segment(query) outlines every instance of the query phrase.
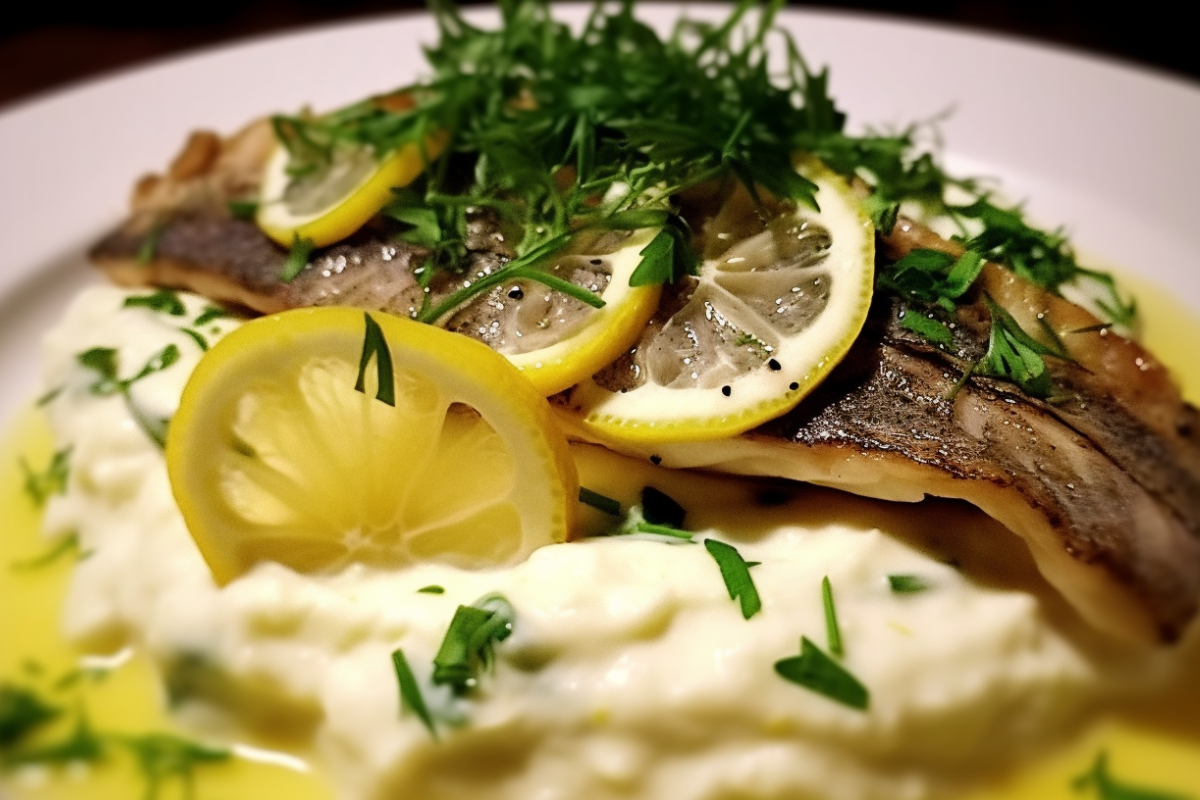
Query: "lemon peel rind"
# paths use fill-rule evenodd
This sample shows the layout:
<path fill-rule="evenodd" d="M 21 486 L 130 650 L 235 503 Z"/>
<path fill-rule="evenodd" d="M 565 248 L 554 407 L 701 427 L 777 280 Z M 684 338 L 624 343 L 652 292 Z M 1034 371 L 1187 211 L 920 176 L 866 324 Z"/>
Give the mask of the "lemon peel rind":
<path fill-rule="evenodd" d="M 655 312 L 662 290 L 661 284 L 637 287 L 629 286 L 629 279 L 641 262 L 641 251 L 654 237 L 660 228 L 638 230 L 623 244 L 614 261 L 610 282 L 601 296 L 606 302 L 605 306 L 592 312 L 592 316 L 582 330 L 549 347 L 507 357 L 543 396 L 550 396 L 568 388 L 606 366 L 635 343 Z"/>
<path fill-rule="evenodd" d="M 286 169 L 289 156 L 285 147 L 278 144 L 265 165 L 260 193 L 262 198 L 256 220 L 259 227 L 270 239 L 285 247 L 290 247 L 296 239 L 312 241 L 314 247 L 325 247 L 347 238 L 358 230 L 393 198 L 392 189 L 406 187 L 423 172 L 427 164 L 439 157 L 448 136 L 426 136 L 423 149 L 415 142 L 405 143 L 381 160 L 369 177 L 329 208 L 301 217 L 291 216 L 281 199 L 290 181 Z"/>
<path fill-rule="evenodd" d="M 419 372 L 435 371 L 447 401 L 469 404 L 501 436 L 516 464 L 537 464 L 544 468 L 519 472 L 509 497 L 521 493 L 522 503 L 514 503 L 522 521 L 521 542 L 504 564 L 524 559 L 539 546 L 566 540 L 574 529 L 578 478 L 564 437 L 548 404 L 506 360 L 480 343 L 432 327 L 375 312 L 398 367 Z M 213 497 L 220 473 L 219 463 L 211 459 L 206 469 L 194 454 L 220 445 L 211 439 L 220 426 L 221 394 L 237 396 L 238 385 L 249 385 L 273 359 L 270 352 L 303 343 L 309 335 L 340 337 L 346 358 L 357 365 L 362 345 L 363 312 L 354 308 L 299 309 L 255 320 L 231 332 L 201 360 L 187 386 L 168 433 L 166 454 L 172 491 L 191 532 L 218 585 L 225 585 L 254 565 L 240 556 L 227 537 L 238 534 L 238 517 L 221 496 Z M 251 540 L 288 532 L 246 522 L 241 529 Z M 235 386 L 220 386 L 221 372 L 233 372 Z M 471 366 L 447 371 L 447 361 Z"/>
<path fill-rule="evenodd" d="M 696 407 L 713 408 L 713 389 L 650 387 L 654 397 L 639 403 L 629 401 L 640 389 L 625 394 L 608 392 L 589 380 L 578 385 L 570 394 L 568 404 L 583 416 L 578 421 L 588 436 L 616 443 L 623 442 L 640 446 L 664 443 L 711 441 L 736 436 L 790 411 L 826 378 L 851 349 L 865 323 L 873 295 L 875 241 L 873 224 L 861 204 L 856 202 L 846 181 L 813 157 L 803 156 L 796 159 L 796 169 L 820 186 L 828 185 L 847 211 L 852 212 L 855 225 L 862 234 L 861 246 L 853 251 L 869 269 L 863 269 L 856 291 L 844 295 L 841 311 L 851 318 L 843 336 L 833 337 L 819 349 L 826 355 L 797 376 L 791 369 L 765 374 L 760 370 L 732 382 L 732 390 L 769 395 L 769 399 L 746 406 L 731 414 L 711 413 L 695 414 Z M 636 414 L 637 405 L 652 407 L 650 414 Z M 762 384 L 777 384 L 778 390 L 763 392 Z M 817 321 L 827 329 L 834 326 L 835 319 Z M 624 407 L 625 413 L 614 413 L 613 406 Z M 663 410 L 668 400 L 671 409 Z"/>

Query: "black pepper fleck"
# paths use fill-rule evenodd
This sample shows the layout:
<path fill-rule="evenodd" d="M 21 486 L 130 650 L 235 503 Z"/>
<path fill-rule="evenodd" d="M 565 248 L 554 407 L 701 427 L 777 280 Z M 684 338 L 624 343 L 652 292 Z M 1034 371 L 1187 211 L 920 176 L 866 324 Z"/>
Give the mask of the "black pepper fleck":
<path fill-rule="evenodd" d="M 662 460 L 661 456 L 655 455 L 651 455 L 650 458 L 651 463 L 657 466 L 661 464 Z"/>
<path fill-rule="evenodd" d="M 793 391 L 797 390 L 799 388 L 799 384 L 797 382 L 793 382 L 789 385 L 789 389 Z"/>
<path fill-rule="evenodd" d="M 768 366 L 771 371 L 780 371 L 782 367 L 780 363 L 775 359 L 773 358 L 768 360 Z"/>
<path fill-rule="evenodd" d="M 507 294 L 509 298 L 516 300 L 520 300 L 524 297 L 524 293 L 521 287 L 515 286 L 509 290 Z"/>
<path fill-rule="evenodd" d="M 731 386 L 727 385 L 722 387 L 722 394 L 726 397 L 731 396 L 732 390 Z"/>

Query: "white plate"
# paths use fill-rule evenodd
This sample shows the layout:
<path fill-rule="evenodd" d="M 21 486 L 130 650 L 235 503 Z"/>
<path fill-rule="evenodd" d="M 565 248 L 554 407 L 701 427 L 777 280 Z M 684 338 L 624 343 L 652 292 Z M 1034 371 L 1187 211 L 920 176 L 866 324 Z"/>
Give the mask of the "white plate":
<path fill-rule="evenodd" d="M 1044 224 L 1065 226 L 1081 249 L 1167 285 L 1193 309 L 1200 312 L 1200 271 L 1192 242 L 1200 177 L 1200 91 L 1195 86 L 1093 58 L 997 38 L 887 19 L 827 13 L 784 11 L 779 18 L 794 33 L 811 65 L 830 65 L 832 90 L 854 127 L 898 127 L 953 111 L 941 126 L 950 163 L 958 169 L 1000 177 L 1008 196 L 1027 200 L 1027 208 Z M 423 68 L 419 43 L 432 41 L 435 27 L 426 15 L 410 15 L 315 30 L 203 52 L 67 90 L 0 115 L 0 233 L 7 254 L 0 273 L 0 421 L 35 392 L 39 334 L 58 315 L 72 292 L 92 277 L 82 257 L 90 241 L 120 218 L 135 177 L 164 167 L 190 130 L 201 127 L 230 132 L 254 116 L 302 107 L 329 108 L 412 80 Z M 640 9 L 645 20 L 665 26 L 680 13 L 677 5 L 650 5 Z M 720 17 L 724 10 L 705 5 L 690 9 L 693 16 Z M 585 8 L 560 7 L 562 17 L 580 21 Z"/>

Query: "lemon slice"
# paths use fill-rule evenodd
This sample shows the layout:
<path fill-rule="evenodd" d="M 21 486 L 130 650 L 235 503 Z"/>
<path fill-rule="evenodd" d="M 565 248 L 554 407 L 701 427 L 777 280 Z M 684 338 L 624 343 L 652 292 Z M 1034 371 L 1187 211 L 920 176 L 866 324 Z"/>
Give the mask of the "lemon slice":
<path fill-rule="evenodd" d="M 478 339 L 505 356 L 547 397 L 578 383 L 621 356 L 638 340 L 658 305 L 662 289 L 660 285 L 632 287 L 629 281 L 642 260 L 641 253 L 661 229 L 650 228 L 632 232 L 607 232 L 580 243 L 545 266 L 546 273 L 596 293 L 606 304 L 597 309 L 528 278 L 508 281 L 485 293 L 447 320 L 447 329 Z"/>
<path fill-rule="evenodd" d="M 309 240 L 316 247 L 324 247 L 348 237 L 360 228 L 392 199 L 392 189 L 406 186 L 422 173 L 427 161 L 438 158 L 446 140 L 446 136 L 430 136 L 425 139 L 424 150 L 416 143 L 407 143 L 380 159 L 370 146 L 341 146 L 336 148 L 329 167 L 309 175 L 294 178 L 286 172 L 290 153 L 281 145 L 277 146 L 266 164 L 261 185 L 257 223 L 264 233 L 281 245 L 289 248 L 296 239 Z"/>
<path fill-rule="evenodd" d="M 578 487 L 574 466 L 547 404 L 506 360 L 474 341 L 428 326 L 384 314 L 341 308 L 294 310 L 252 321 L 230 334 L 205 355 L 189 381 L 169 431 L 166 454 L 172 489 L 189 529 L 217 582 L 223 585 L 262 560 L 278 561 L 299 571 L 331 570 L 355 561 L 387 567 L 423 560 L 476 569 L 518 563 L 539 546 L 565 540 L 573 525 Z"/>
<path fill-rule="evenodd" d="M 796 168 L 818 187 L 819 212 L 803 208 L 779 215 L 751 235 L 726 247 L 721 240 L 736 238 L 721 227 L 746 228 L 745 219 L 733 225 L 731 217 L 753 215 L 746 203 L 742 211 L 723 209 L 704 229 L 709 252 L 697 278 L 670 292 L 634 349 L 574 389 L 566 400 L 589 435 L 605 440 L 647 444 L 718 439 L 741 433 L 792 408 L 825 377 L 846 354 L 864 324 L 872 295 L 874 268 L 874 229 L 844 180 L 814 159 L 802 158 Z"/>

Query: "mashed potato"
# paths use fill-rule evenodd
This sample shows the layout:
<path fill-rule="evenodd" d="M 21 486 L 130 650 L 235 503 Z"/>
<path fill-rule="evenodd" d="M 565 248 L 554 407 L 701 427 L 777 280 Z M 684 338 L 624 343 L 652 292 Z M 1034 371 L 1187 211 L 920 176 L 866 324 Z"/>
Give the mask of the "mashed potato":
<path fill-rule="evenodd" d="M 988 538 L 1009 535 L 982 516 L 953 504 L 898 510 L 822 490 L 673 474 L 591 449 L 576 450 L 584 485 L 627 499 L 649 482 L 675 496 L 689 511 L 689 529 L 736 545 L 747 560 L 762 562 L 753 573 L 764 611 L 744 621 L 704 547 L 601 537 L 543 548 L 513 570 L 472 573 L 429 564 L 389 573 L 354 566 L 336 575 L 302 575 L 268 562 L 218 591 L 174 506 L 161 453 L 133 419 L 124 398 L 90 393 L 96 375 L 80 366 L 76 355 L 93 347 L 117 348 L 122 364 L 140 365 L 170 342 L 181 350 L 179 362 L 134 384 L 132 403 L 150 417 L 169 418 L 201 350 L 175 317 L 145 308 L 123 308 L 124 291 L 103 286 L 82 293 L 46 341 L 45 385 L 66 387 L 48 409 L 59 446 L 71 446 L 71 489 L 47 508 L 47 533 L 77 532 L 87 557 L 74 571 L 66 609 L 67 634 L 86 647 L 111 648 L 129 640 L 143 647 L 160 667 L 171 699 L 193 716 L 216 709 L 244 724 L 288 724 L 306 734 L 345 798 L 655 798 L 919 798 L 955 790 L 962 782 L 1065 737 L 1130 674 L 1158 667 L 1147 656 L 1113 651 L 1081 627 L 1024 563 L 986 567 Z M 389 653 L 401 646 L 422 682 L 457 605 L 501 592 L 515 608 L 514 636 L 496 647 L 497 664 L 471 697 L 448 710 L 462 719 L 434 741 L 416 717 L 402 711 Z M 801 635 L 826 646 L 820 583 L 829 576 L 846 648 L 844 664 L 870 691 L 869 711 L 850 709 L 777 676 L 773 663 L 798 653 Z M 912 595 L 891 592 L 888 574 L 918 575 L 931 588 Z M 222 318 L 201 331 L 210 342 L 238 323 Z M 192 319 L 205 306 L 201 298 L 183 296 Z M 430 584 L 445 588 L 443 595 L 417 592 Z"/>

